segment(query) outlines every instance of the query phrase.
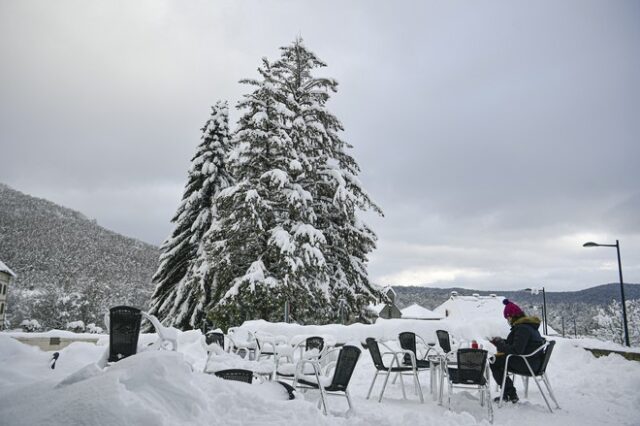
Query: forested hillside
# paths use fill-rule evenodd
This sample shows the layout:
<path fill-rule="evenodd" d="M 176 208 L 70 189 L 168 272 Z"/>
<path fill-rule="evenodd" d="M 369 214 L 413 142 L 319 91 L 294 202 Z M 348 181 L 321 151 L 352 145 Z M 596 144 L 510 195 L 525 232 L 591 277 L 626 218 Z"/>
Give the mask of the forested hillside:
<path fill-rule="evenodd" d="M 103 228 L 80 213 L 48 201 L 27 195 L 0 183 L 0 257 L 17 275 L 8 291 L 8 319 L 14 327 L 24 319 L 36 319 L 45 327 L 64 327 L 67 321 L 101 322 L 102 315 L 110 305 L 125 304 L 146 308 L 152 290 L 151 277 L 157 266 L 158 252 L 156 247 L 118 234 Z"/>

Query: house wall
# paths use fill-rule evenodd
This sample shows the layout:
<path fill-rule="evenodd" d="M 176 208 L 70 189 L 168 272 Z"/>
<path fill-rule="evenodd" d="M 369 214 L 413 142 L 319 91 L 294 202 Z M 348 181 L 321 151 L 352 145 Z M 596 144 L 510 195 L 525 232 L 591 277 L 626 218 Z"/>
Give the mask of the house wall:
<path fill-rule="evenodd" d="M 6 302 L 9 282 L 12 276 L 4 272 L 0 272 L 0 329 L 4 329 L 6 313 Z"/>

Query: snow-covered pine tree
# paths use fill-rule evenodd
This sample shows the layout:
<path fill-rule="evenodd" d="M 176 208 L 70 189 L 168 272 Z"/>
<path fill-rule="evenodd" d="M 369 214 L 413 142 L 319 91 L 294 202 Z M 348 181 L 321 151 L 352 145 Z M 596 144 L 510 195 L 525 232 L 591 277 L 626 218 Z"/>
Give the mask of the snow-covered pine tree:
<path fill-rule="evenodd" d="M 337 83 L 331 79 L 312 77 L 312 70 L 326 66 L 297 39 L 291 46 L 282 48 L 281 58 L 273 64 L 263 59 L 260 81 L 244 81 L 257 88 L 239 106 L 246 110 L 235 138 L 237 145 L 233 170 L 238 182 L 219 196 L 221 215 L 213 256 L 219 272 L 224 268 L 226 285 L 220 285 L 214 298 L 222 301 L 211 311 L 212 319 L 220 325 L 236 324 L 250 318 L 281 319 L 285 299 L 291 302 L 292 318 L 302 322 L 326 322 L 338 319 L 342 302 L 351 317 L 361 316 L 367 303 L 381 294 L 369 281 L 366 268 L 367 256 L 375 246 L 376 236 L 357 216 L 358 211 L 371 209 L 382 214 L 362 188 L 357 178 L 360 169 L 347 151 L 351 147 L 338 136 L 343 126 L 325 107 L 331 93 L 336 91 Z"/>
<path fill-rule="evenodd" d="M 221 192 L 218 198 L 220 217 L 212 231 L 210 251 L 211 261 L 220 273 L 210 317 L 220 327 L 239 324 L 246 319 L 260 318 L 273 321 L 282 320 L 285 300 L 300 308 L 295 314 L 306 318 L 312 314 L 314 300 L 328 299 L 323 251 L 325 240 L 321 232 L 315 228 L 316 217 L 312 206 L 313 198 L 302 177 L 304 171 L 298 150 L 289 134 L 289 125 L 292 120 L 292 113 L 288 108 L 285 94 L 275 79 L 269 62 L 265 58 L 259 70 L 262 79 L 240 81 L 255 88 L 253 92 L 245 96 L 238 107 L 244 111 L 234 138 L 234 150 L 230 158 L 230 164 L 237 183 Z"/>
<path fill-rule="evenodd" d="M 160 265 L 152 280 L 157 284 L 150 303 L 150 312 L 159 318 L 164 324 L 182 329 L 199 328 L 206 314 L 205 310 L 210 301 L 215 278 L 215 268 L 209 263 L 205 253 L 206 235 L 217 216 L 215 197 L 222 190 L 232 184 L 233 180 L 227 169 L 226 160 L 229 149 L 228 107 L 226 101 L 218 101 L 212 108 L 211 115 L 202 130 L 203 134 L 202 139 L 192 160 L 181 202 L 172 220 L 176 225 L 171 235 L 161 246 Z"/>
<path fill-rule="evenodd" d="M 316 226 L 323 234 L 327 243 L 323 249 L 329 280 L 330 304 L 321 305 L 325 321 L 336 320 L 345 301 L 348 316 L 362 318 L 365 307 L 372 299 L 382 297 L 378 288 L 370 283 L 366 267 L 367 256 L 375 247 L 377 236 L 357 215 L 359 211 L 372 210 L 382 215 L 380 208 L 374 204 L 362 187 L 357 177 L 360 170 L 355 160 L 347 151 L 352 147 L 340 138 L 339 133 L 343 130 L 342 123 L 326 108 L 326 103 L 337 90 L 337 83 L 334 79 L 313 77 L 312 70 L 327 66 L 305 47 L 301 39 L 297 39 L 289 46 L 281 48 L 281 58 L 273 64 L 273 69 L 292 115 L 289 119 L 289 133 L 293 143 L 299 153 L 303 170 L 299 179 L 312 194 L 314 211 L 317 217 Z"/>
<path fill-rule="evenodd" d="M 594 318 L 597 325 L 593 331 L 593 335 L 598 338 L 607 341 L 612 341 L 619 344 L 624 344 L 624 332 L 621 303 L 614 299 L 605 308 L 599 307 L 598 313 Z M 640 344 L 640 299 L 633 299 L 631 300 L 626 300 L 627 322 L 630 344 L 633 346 Z"/>

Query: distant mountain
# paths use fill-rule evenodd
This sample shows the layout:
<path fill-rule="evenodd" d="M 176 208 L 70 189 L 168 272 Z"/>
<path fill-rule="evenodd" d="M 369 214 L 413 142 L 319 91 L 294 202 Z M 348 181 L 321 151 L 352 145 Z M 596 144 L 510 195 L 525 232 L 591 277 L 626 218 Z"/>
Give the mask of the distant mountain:
<path fill-rule="evenodd" d="M 121 235 L 102 227 L 79 212 L 63 207 L 49 201 L 27 195 L 0 183 L 0 259 L 10 267 L 17 275 L 8 292 L 8 314 L 13 325 L 24 317 L 35 317 L 41 322 L 47 322 L 48 318 L 38 318 L 38 312 L 41 316 L 59 314 L 71 320 L 98 320 L 108 307 L 121 303 L 146 308 L 152 289 L 151 278 L 158 265 L 159 252 L 157 247 Z M 70 308 L 78 311 L 70 314 Z"/>
<path fill-rule="evenodd" d="M 396 304 L 401 308 L 417 303 L 429 309 L 433 309 L 443 303 L 450 295 L 452 291 L 456 291 L 461 295 L 469 295 L 476 294 L 483 295 L 496 294 L 507 298 L 523 305 L 538 305 L 542 303 L 542 291 L 536 296 L 527 291 L 512 291 L 496 290 L 486 291 L 458 288 L 436 288 L 413 286 L 394 286 L 397 296 Z M 583 304 L 603 306 L 608 304 L 613 299 L 620 300 L 620 288 L 619 283 L 610 283 L 578 291 L 562 292 L 545 291 L 547 305 L 568 304 Z M 626 300 L 640 299 L 640 284 L 625 284 L 625 296 Z"/>

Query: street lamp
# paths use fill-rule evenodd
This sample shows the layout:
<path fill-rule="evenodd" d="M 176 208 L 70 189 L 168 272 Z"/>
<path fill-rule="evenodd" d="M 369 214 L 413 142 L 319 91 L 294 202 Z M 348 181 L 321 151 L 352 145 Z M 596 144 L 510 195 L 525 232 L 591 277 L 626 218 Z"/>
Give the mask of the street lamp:
<path fill-rule="evenodd" d="M 543 331 L 544 335 L 548 335 L 547 322 L 547 317 L 546 296 L 545 289 L 546 288 L 542 287 L 539 289 L 537 288 L 527 288 L 523 290 L 531 292 L 531 294 L 538 294 L 539 290 L 541 289 L 542 290 L 543 300 Z"/>
<path fill-rule="evenodd" d="M 582 245 L 585 247 L 615 247 L 617 251 L 617 256 L 619 271 L 620 290 L 621 296 L 622 309 L 623 317 L 624 337 L 626 346 L 630 346 L 628 327 L 626 309 L 626 304 L 624 291 L 622 270 L 621 266 L 620 247 L 619 242 L 617 239 L 615 244 L 600 244 L 593 242 L 588 242 Z"/>

